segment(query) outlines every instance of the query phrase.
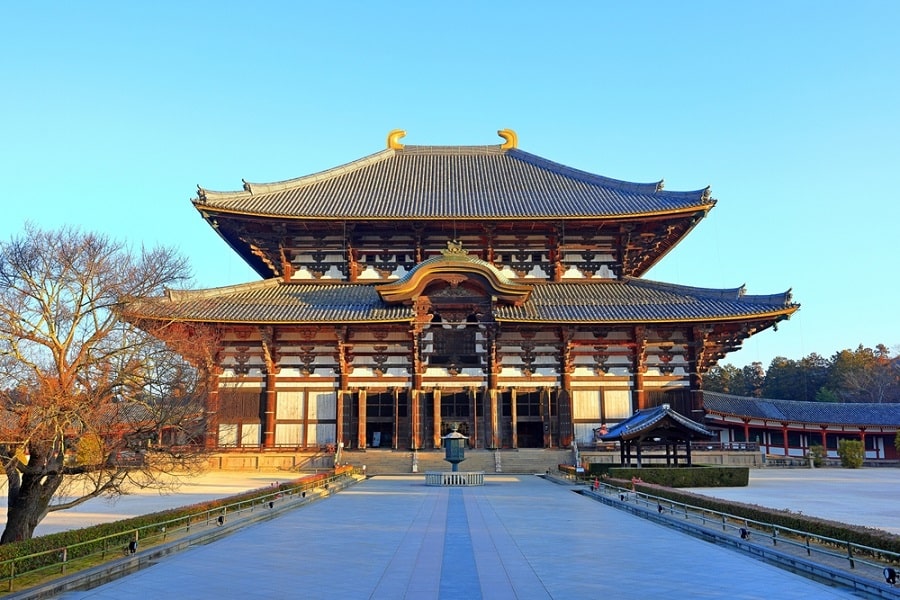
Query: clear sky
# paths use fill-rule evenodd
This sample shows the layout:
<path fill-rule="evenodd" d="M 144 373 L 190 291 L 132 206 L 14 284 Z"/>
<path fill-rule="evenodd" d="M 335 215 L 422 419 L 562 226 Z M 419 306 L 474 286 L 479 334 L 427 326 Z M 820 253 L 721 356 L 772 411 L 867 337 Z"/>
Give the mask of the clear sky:
<path fill-rule="evenodd" d="M 667 190 L 695 190 L 710 185 L 718 206 L 647 277 L 684 285 L 746 288 L 749 295 L 792 291 L 801 311 L 774 331 L 760 333 L 724 360 L 738 366 L 779 356 L 798 359 L 814 351 L 826 356 L 856 344 L 899 346 L 897 240 L 900 228 L 900 44 L 900 2 L 811 0 L 744 2 L 717 1 L 484 2 L 15 2 L 0 6 L 4 32 L 0 39 L 0 240 L 19 233 L 27 219 L 46 229 L 69 223 L 139 244 L 177 246 L 191 260 L 198 287 L 215 287 L 258 279 L 200 217 L 190 202 L 198 184 L 213 190 L 240 190 L 242 180 L 266 182 L 292 178 L 339 165 L 383 149 L 390 129 L 406 129 L 405 144 L 498 144 L 497 129 L 514 128 L 524 151 L 605 176 L 639 182 L 665 180 Z"/>

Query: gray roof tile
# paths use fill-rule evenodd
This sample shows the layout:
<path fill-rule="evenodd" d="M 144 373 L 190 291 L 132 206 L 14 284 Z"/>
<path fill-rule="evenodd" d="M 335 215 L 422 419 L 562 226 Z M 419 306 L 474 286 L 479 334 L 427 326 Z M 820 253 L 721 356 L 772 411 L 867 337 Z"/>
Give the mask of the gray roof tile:
<path fill-rule="evenodd" d="M 199 210 L 217 210 L 269 216 L 321 219 L 348 219 L 445 218 L 468 219 L 494 218 L 527 219 L 558 217 L 579 218 L 656 214 L 693 208 L 707 211 L 714 203 L 707 190 L 680 192 L 661 190 L 658 183 L 639 184 L 611 179 L 568 167 L 517 149 L 503 150 L 498 146 L 406 146 L 400 150 L 386 150 L 333 169 L 287 181 L 265 184 L 245 183 L 243 192 L 214 192 L 200 188 L 195 204 Z"/>
<path fill-rule="evenodd" d="M 778 312 L 792 312 L 797 306 L 791 303 L 789 293 L 766 296 L 745 296 L 742 288 L 721 290 L 674 285 L 633 278 L 626 278 L 620 281 L 608 280 L 597 282 L 558 283 L 536 284 L 528 302 L 521 307 L 505 306 L 494 311 L 496 320 L 551 322 L 625 322 L 692 321 L 714 318 L 741 317 Z"/>
<path fill-rule="evenodd" d="M 795 308 L 787 294 L 768 296 L 744 296 L 741 289 L 721 290 L 676 286 L 636 279 L 572 283 L 536 283 L 529 299 L 521 306 L 498 306 L 493 313 L 497 321 L 548 323 L 617 323 L 685 321 L 689 322 L 713 319 L 744 318 L 756 315 L 793 312 Z M 334 284 L 289 282 L 276 278 L 259 282 L 208 290 L 173 291 L 163 298 L 138 300 L 130 304 L 126 312 L 131 315 L 162 319 L 221 322 L 274 323 L 322 323 L 401 322 L 410 321 L 414 315 L 410 307 L 384 303 L 373 284 Z"/>
<path fill-rule="evenodd" d="M 878 403 L 839 403 L 817 402 L 756 398 L 731 395 L 715 392 L 703 391 L 703 408 L 709 412 L 782 422 L 816 424 L 832 424 L 900 427 L 900 404 Z"/>

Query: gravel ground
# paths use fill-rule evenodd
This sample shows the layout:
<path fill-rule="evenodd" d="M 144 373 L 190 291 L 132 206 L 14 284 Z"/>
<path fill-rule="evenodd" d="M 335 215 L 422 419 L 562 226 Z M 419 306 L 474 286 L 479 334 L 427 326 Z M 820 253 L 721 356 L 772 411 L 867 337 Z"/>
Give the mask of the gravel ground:
<path fill-rule="evenodd" d="M 725 488 L 688 488 L 692 492 L 709 496 L 772 508 L 792 511 L 845 523 L 876 528 L 900 535 L 900 468 L 871 468 L 851 469 L 837 468 L 803 469 L 765 468 L 750 470 L 750 482 L 747 487 Z"/>

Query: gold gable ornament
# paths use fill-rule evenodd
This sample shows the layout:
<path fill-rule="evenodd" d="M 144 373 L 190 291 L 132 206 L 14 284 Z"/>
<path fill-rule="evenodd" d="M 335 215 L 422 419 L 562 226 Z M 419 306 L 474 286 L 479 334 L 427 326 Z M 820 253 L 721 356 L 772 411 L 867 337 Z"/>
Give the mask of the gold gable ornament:
<path fill-rule="evenodd" d="M 387 145 L 388 149 L 401 150 L 405 147 L 399 141 L 400 138 L 405 137 L 407 131 L 400 129 L 396 129 L 391 131 L 390 131 L 387 137 Z"/>
<path fill-rule="evenodd" d="M 467 257 L 468 253 L 463 247 L 463 243 L 458 240 L 447 240 L 447 249 L 439 250 L 444 257 L 449 259 Z"/>
<path fill-rule="evenodd" d="M 502 129 L 496 133 L 506 141 L 501 145 L 501 149 L 505 150 L 517 148 L 518 140 L 516 132 L 511 129 Z"/>

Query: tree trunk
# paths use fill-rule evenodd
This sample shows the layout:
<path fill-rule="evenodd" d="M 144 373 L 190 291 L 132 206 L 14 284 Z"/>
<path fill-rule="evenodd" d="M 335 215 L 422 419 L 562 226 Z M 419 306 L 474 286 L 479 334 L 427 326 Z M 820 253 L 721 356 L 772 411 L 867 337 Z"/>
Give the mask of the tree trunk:
<path fill-rule="evenodd" d="M 15 464 L 11 468 L 7 468 L 8 491 L 8 509 L 6 526 L 0 539 L 0 545 L 31 538 L 36 527 L 47 514 L 50 501 L 64 479 L 61 470 L 34 469 L 26 466 L 24 474 L 15 469 Z"/>

